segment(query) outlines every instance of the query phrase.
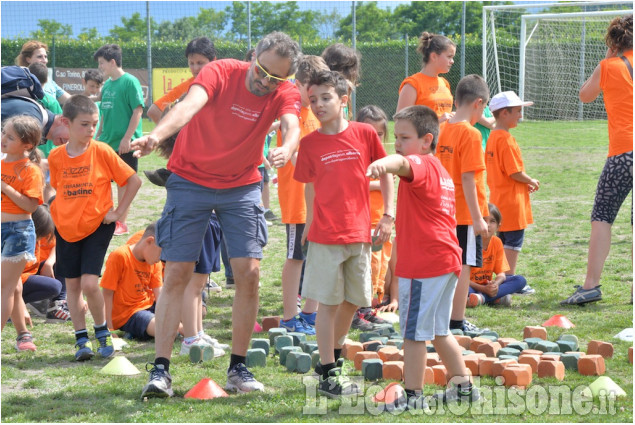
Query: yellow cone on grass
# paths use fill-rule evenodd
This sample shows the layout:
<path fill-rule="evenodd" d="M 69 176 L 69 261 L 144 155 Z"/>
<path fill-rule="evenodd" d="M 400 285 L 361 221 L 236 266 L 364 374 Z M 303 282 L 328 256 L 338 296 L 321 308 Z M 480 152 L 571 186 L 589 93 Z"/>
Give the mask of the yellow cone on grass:
<path fill-rule="evenodd" d="M 120 375 L 124 376 L 140 374 L 140 372 L 126 357 L 120 356 L 116 356 L 105 366 L 99 371 L 103 374 L 112 375 Z"/>
<path fill-rule="evenodd" d="M 597 397 L 602 394 L 610 398 L 614 398 L 626 396 L 625 391 L 608 376 L 601 376 L 598 378 L 586 388 L 582 391 L 581 395 L 585 397 Z"/>

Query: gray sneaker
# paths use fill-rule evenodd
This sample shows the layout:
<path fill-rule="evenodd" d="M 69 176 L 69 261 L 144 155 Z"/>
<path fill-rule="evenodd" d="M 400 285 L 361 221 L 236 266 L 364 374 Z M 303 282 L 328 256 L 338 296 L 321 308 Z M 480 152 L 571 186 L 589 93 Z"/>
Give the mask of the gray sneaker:
<path fill-rule="evenodd" d="M 151 363 L 146 364 L 146 369 L 150 374 L 149 380 L 142 390 L 141 398 L 148 397 L 173 397 L 173 391 L 171 385 L 172 381 L 170 373 L 165 370 L 163 366 Z M 149 371 L 148 369 L 148 365 L 153 366 Z"/>
<path fill-rule="evenodd" d="M 227 383 L 224 390 L 241 393 L 247 393 L 253 391 L 264 391 L 264 385 L 256 380 L 252 374 L 243 363 L 237 364 L 227 372 Z"/>
<path fill-rule="evenodd" d="M 512 298 L 511 294 L 507 294 L 507 295 L 497 299 L 493 302 L 494 305 L 498 305 L 502 306 L 509 307 L 512 305 Z"/>
<path fill-rule="evenodd" d="M 587 290 L 583 289 L 583 287 L 579 285 L 575 285 L 576 291 L 569 297 L 567 299 L 560 302 L 561 305 L 583 305 L 587 303 L 594 302 L 602 300 L 602 294 L 600 289 L 601 285 L 599 285 L 591 289 Z"/>

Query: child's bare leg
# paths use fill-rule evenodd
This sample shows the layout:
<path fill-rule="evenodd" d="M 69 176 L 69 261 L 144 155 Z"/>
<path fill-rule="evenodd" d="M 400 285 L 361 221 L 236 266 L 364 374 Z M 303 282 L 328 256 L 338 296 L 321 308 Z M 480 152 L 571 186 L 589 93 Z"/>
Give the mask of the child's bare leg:
<path fill-rule="evenodd" d="M 410 390 L 419 391 L 423 389 L 424 383 L 424 374 L 427 358 L 427 350 L 425 341 L 417 341 L 408 339 L 404 339 L 404 384 L 406 389 Z"/>
<path fill-rule="evenodd" d="M 66 278 L 67 296 L 67 303 L 73 324 L 74 330 L 78 331 L 86 328 L 85 312 L 81 286 L 81 278 Z"/>
<path fill-rule="evenodd" d="M 306 297 L 303 309 L 304 314 L 305 313 L 312 313 L 317 311 L 318 309 L 319 302 L 313 299 L 307 298 Z"/>
<path fill-rule="evenodd" d="M 22 285 L 18 284 L 14 292 L 14 303 L 13 310 L 11 313 L 11 319 L 14 327 L 16 331 L 17 337 L 24 333 L 28 332 L 25 318 L 26 312 L 26 306 L 23 300 L 22 295 Z"/>
<path fill-rule="evenodd" d="M 353 318 L 356 312 L 359 307 L 347 301 L 343 301 L 338 307 L 335 315 L 334 332 L 334 348 L 341 349 L 343 345 L 344 340 L 350 329 Z"/>
<path fill-rule="evenodd" d="M 26 260 L 21 260 L 16 262 L 10 261 L 2 261 L 1 274 L 1 311 L 2 329 L 3 329 L 12 312 L 14 304 L 14 293 L 16 288 L 19 283 L 21 274 L 26 264 Z"/>
<path fill-rule="evenodd" d="M 318 344 L 318 349 L 320 356 L 320 360 L 321 364 L 329 364 L 335 362 L 334 355 L 334 338 L 335 316 L 339 305 L 327 305 L 320 302 L 316 319 L 316 337 Z"/>
<path fill-rule="evenodd" d="M 297 308 L 296 304 L 302 270 L 303 260 L 289 259 L 287 258 L 283 266 L 281 279 L 282 281 L 283 303 L 283 320 L 289 320 L 297 315 Z"/>
<path fill-rule="evenodd" d="M 118 204 L 120 203 L 127 190 L 127 186 L 118 186 L 117 188 Z M 120 222 L 125 224 L 127 219 L 128 211 L 129 213 L 129 209 L 128 207 L 121 215 L 119 219 Z"/>
<path fill-rule="evenodd" d="M 84 294 L 85 295 L 89 310 L 93 318 L 95 326 L 100 326 L 106 322 L 105 315 L 105 305 L 102 293 L 98 284 L 99 277 L 97 275 L 85 274 L 81 278 L 81 289 Z M 72 311 L 71 316 L 72 318 Z"/>
<path fill-rule="evenodd" d="M 155 319 L 153 318 L 149 323 L 146 329 L 146 333 L 151 336 L 154 337 L 156 332 Z"/>
<path fill-rule="evenodd" d="M 591 221 L 591 232 L 588 255 L 587 272 L 583 288 L 586 290 L 591 289 L 599 285 L 602 272 L 610 250 L 611 240 L 611 231 L 612 225 L 605 222 Z"/>
<path fill-rule="evenodd" d="M 450 378 L 456 378 L 453 381 L 456 385 L 470 382 L 470 374 L 465 365 L 462 354 L 462 349 L 459 345 L 454 336 L 450 334 L 446 336 L 436 336 L 432 343 L 441 360 L 445 366 L 448 372 Z M 406 352 L 404 351 L 404 357 Z"/>
<path fill-rule="evenodd" d="M 516 275 L 515 270 L 516 267 L 519 254 L 519 251 L 505 248 L 504 250 L 506 258 L 509 264 L 510 269 L 509 270 L 508 274 L 512 275 Z"/>
<path fill-rule="evenodd" d="M 462 265 L 461 272 L 457 284 L 453 300 L 451 316 L 451 320 L 461 321 L 465 318 L 465 313 L 467 298 L 469 290 L 469 282 L 471 265 Z"/>
<path fill-rule="evenodd" d="M 181 320 L 183 324 L 184 336 L 187 337 L 194 337 L 202 327 L 201 300 L 201 294 L 207 279 L 208 274 L 193 273 L 184 291 L 182 305 L 182 315 Z M 201 328 L 199 329 L 199 318 L 200 320 Z"/>

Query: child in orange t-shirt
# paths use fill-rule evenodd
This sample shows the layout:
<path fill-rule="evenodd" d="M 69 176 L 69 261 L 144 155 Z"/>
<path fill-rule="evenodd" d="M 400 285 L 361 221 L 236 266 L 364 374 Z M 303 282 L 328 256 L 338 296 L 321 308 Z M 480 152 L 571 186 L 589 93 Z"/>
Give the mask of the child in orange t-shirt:
<path fill-rule="evenodd" d="M 482 267 L 482 237 L 487 236 L 487 225 L 482 218 L 488 215 L 485 185 L 485 164 L 481 141 L 481 134 L 473 125 L 481 116 L 489 98 L 489 89 L 482 77 L 472 74 L 460 80 L 455 93 L 456 114 L 444 123 L 443 129 L 440 133 L 436 155 L 451 176 L 455 187 L 457 235 L 462 251 L 462 268 L 455 292 L 450 325 L 450 329 L 475 330 L 479 329 L 465 320 L 465 308 L 468 295 L 470 272 L 471 267 Z"/>
<path fill-rule="evenodd" d="M 140 240 L 132 244 L 125 244 L 111 253 L 107 259 L 104 273 L 100 283 L 104 298 L 106 314 L 106 321 L 111 332 L 120 328 L 134 338 L 144 340 L 155 336 L 154 301 L 159 296 L 162 283 L 162 267 L 160 261 L 161 248 L 155 244 L 156 223 L 152 223 L 146 227 Z"/>
<path fill-rule="evenodd" d="M 28 260 L 34 260 L 36 237 L 34 225 L 31 215 L 43 201 L 43 174 L 38 164 L 40 157 L 36 147 L 40 141 L 42 130 L 38 121 L 28 116 L 15 116 L 5 120 L 2 124 L 2 135 L 1 150 L 5 156 L 1 162 L 1 211 L 2 269 L 1 288 L 2 292 L 1 303 L 2 330 L 11 314 L 18 335 L 16 347 L 19 351 L 36 351 L 32 336 L 24 324 L 26 309 L 21 297 L 15 301 L 15 291 L 19 284 L 22 272 Z M 18 318 L 21 323 L 15 323 L 14 317 Z"/>
<path fill-rule="evenodd" d="M 108 246 L 115 230 L 115 223 L 128 208 L 141 185 L 141 180 L 129 166 L 105 143 L 93 140 L 98 114 L 96 105 L 85 95 L 74 95 L 64 104 L 63 121 L 69 129 L 69 143 L 53 150 L 48 157 L 51 177 L 51 186 L 56 189 L 57 195 L 50 208 L 56 227 L 56 237 L 57 273 L 66 278 L 67 290 L 67 300 L 75 332 L 77 351 L 74 358 L 79 361 L 88 360 L 94 356 L 89 342 L 83 305 L 82 292 L 86 297 L 88 306 L 94 320 L 95 334 L 99 342 L 98 354 L 109 358 L 114 352 L 106 320 L 103 296 L 99 288 L 98 280 Z M 114 210 L 111 191 L 111 179 L 119 186 L 128 186 L 124 196 Z"/>
<path fill-rule="evenodd" d="M 297 298 L 302 278 L 303 267 L 306 257 L 302 249 L 301 238 L 304 231 L 306 220 L 305 184 L 294 179 L 296 152 L 291 159 L 285 166 L 278 169 L 278 196 L 281 213 L 281 222 L 285 224 L 287 237 L 287 255 L 282 271 L 283 315 L 280 326 L 290 331 L 301 332 L 310 335 L 315 335 L 315 321 L 318 305 L 317 301 L 307 298 L 301 313 L 297 312 Z M 301 95 L 300 124 L 301 138 L 320 128 L 320 123 L 311 110 L 307 91 L 309 79 L 313 72 L 330 69 L 320 56 L 307 55 L 302 58 L 295 75 L 295 83 Z M 282 137 L 278 131 L 278 145 L 281 145 Z"/>
<path fill-rule="evenodd" d="M 392 249 L 392 243 L 390 240 L 379 246 L 373 246 L 371 252 L 371 280 L 373 288 L 373 297 L 376 297 L 378 302 L 382 301 L 384 294 L 385 278 Z M 383 143 L 387 142 L 388 136 L 387 123 L 388 119 L 384 111 L 376 105 L 367 105 L 359 110 L 356 121 L 370 124 L 375 130 Z M 384 213 L 383 199 L 381 193 L 380 183 L 378 179 L 370 179 L 370 200 L 371 232 L 374 230 Z M 371 309 L 369 305 L 358 308 L 357 316 L 353 320 L 351 327 L 360 330 L 372 330 L 377 325 L 388 324 L 388 322 L 376 315 L 376 309 Z"/>
<path fill-rule="evenodd" d="M 449 82 L 438 74 L 444 74 L 449 72 L 453 64 L 457 46 L 446 36 L 423 32 L 419 40 L 418 52 L 422 54 L 423 64 L 421 71 L 406 78 L 400 85 L 397 112 L 408 106 L 417 105 L 427 106 L 434 110 L 438 117 L 440 122 L 444 122 L 452 116 L 453 99 Z"/>
<path fill-rule="evenodd" d="M 475 267 L 471 269 L 469 295 L 467 302 L 467 307 L 473 307 L 484 304 L 497 304 L 511 306 L 511 293 L 521 293 L 526 284 L 526 280 L 523 276 L 508 274 L 509 266 L 503 248 L 503 242 L 495 235 L 498 230 L 502 220 L 501 214 L 497 207 L 488 203 L 489 216 L 483 217 L 488 226 L 488 235 L 483 238 L 483 265 L 479 268 Z M 496 278 L 492 279 L 495 272 Z"/>
<path fill-rule="evenodd" d="M 532 106 L 534 102 L 523 102 L 512 90 L 495 95 L 490 102 L 490 108 L 496 119 L 496 128 L 491 133 L 486 146 L 487 183 L 490 190 L 490 201 L 497 206 L 505 219 L 501 225 L 499 236 L 502 241 L 509 266 L 511 274 L 515 274 L 516 265 L 519 253 L 522 248 L 524 236 L 524 229 L 533 222 L 529 194 L 538 190 L 540 185 L 539 181 L 526 174 L 519 146 L 508 130 L 515 128 L 522 117 L 522 106 Z"/>

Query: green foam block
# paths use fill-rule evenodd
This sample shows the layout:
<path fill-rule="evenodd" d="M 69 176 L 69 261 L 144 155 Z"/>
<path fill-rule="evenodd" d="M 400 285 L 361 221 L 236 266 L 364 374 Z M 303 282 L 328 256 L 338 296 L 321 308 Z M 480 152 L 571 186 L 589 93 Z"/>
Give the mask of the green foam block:
<path fill-rule="evenodd" d="M 293 343 L 293 339 L 291 336 L 287 335 L 278 335 L 274 340 L 276 352 L 280 352 L 283 347 L 291 346 L 295 345 Z"/>
<path fill-rule="evenodd" d="M 581 355 L 580 353 L 564 353 L 560 358 L 560 360 L 564 363 L 565 367 L 565 369 L 569 370 L 578 371 L 578 361 Z"/>
<path fill-rule="evenodd" d="M 527 343 L 529 349 L 535 349 L 535 347 L 536 345 L 544 340 L 540 338 L 525 338 L 524 341 L 525 342 Z"/>
<path fill-rule="evenodd" d="M 268 333 L 270 344 L 272 346 L 274 346 L 275 338 L 278 336 L 287 334 L 287 330 L 284 328 L 271 328 Z"/>
<path fill-rule="evenodd" d="M 260 348 L 254 348 L 247 350 L 246 363 L 246 367 L 266 367 L 266 359 L 267 355 L 264 349 Z"/>
<path fill-rule="evenodd" d="M 386 345 L 389 338 L 385 336 L 375 336 L 377 337 L 372 337 L 368 340 L 371 341 L 377 341 L 381 343 L 379 344 Z"/>
<path fill-rule="evenodd" d="M 280 355 L 280 365 L 285 366 L 286 366 L 286 361 L 289 353 L 292 352 L 296 352 L 301 351 L 300 347 L 290 345 L 288 346 L 282 347 L 279 353 Z"/>
<path fill-rule="evenodd" d="M 464 334 L 463 330 L 459 329 L 451 329 L 451 333 L 454 335 L 464 335 Z"/>
<path fill-rule="evenodd" d="M 301 342 L 300 346 L 304 352 L 310 354 L 314 351 L 318 349 L 318 346 L 316 341 L 306 341 L 302 343 Z"/>
<path fill-rule="evenodd" d="M 362 332 L 360 335 L 359 339 L 361 343 L 362 343 L 366 342 L 370 340 L 370 338 L 379 336 L 381 335 L 377 332 Z"/>
<path fill-rule="evenodd" d="M 266 355 L 269 355 L 270 349 L 270 342 L 268 339 L 260 338 L 253 338 L 251 344 L 251 348 L 254 349 L 259 348 L 264 350 Z"/>
<path fill-rule="evenodd" d="M 367 380 L 374 381 L 382 379 L 382 375 L 383 363 L 381 359 L 366 359 L 362 361 L 362 373 L 363 377 Z"/>
<path fill-rule="evenodd" d="M 557 343 L 549 341 L 542 341 L 535 344 L 534 349 L 542 351 L 543 353 L 550 352 L 560 352 L 560 349 Z"/>
<path fill-rule="evenodd" d="M 529 346 L 526 342 L 522 341 L 517 341 L 519 342 L 516 342 L 508 344 L 505 348 L 511 348 L 516 349 L 520 351 L 522 351 L 529 348 Z"/>
<path fill-rule="evenodd" d="M 391 339 L 389 339 L 386 345 L 391 346 L 395 346 L 399 349 L 401 349 L 403 345 L 403 340 Z"/>
<path fill-rule="evenodd" d="M 490 330 L 486 330 L 488 331 L 485 331 L 479 336 L 488 338 L 490 337 L 494 337 L 493 341 L 497 341 L 498 337 L 499 339 L 499 335 L 496 331 Z"/>
<path fill-rule="evenodd" d="M 288 371 L 292 372 L 307 373 L 311 368 L 311 357 L 309 354 L 299 351 L 291 351 L 287 356 L 286 363 L 286 367 Z"/>
<path fill-rule="evenodd" d="M 576 351 L 579 349 L 577 342 L 568 340 L 558 340 L 556 342 L 561 352 Z"/>
<path fill-rule="evenodd" d="M 518 358 L 520 354 L 520 350 L 513 348 L 506 347 L 500 349 L 497 354 L 497 357 L 501 358 L 501 356 L 512 356 L 516 358 Z"/>
<path fill-rule="evenodd" d="M 314 368 L 315 368 L 320 359 L 320 356 L 318 351 L 317 350 L 311 353 L 311 367 Z"/>
<path fill-rule="evenodd" d="M 288 332 L 287 335 L 291 336 L 293 339 L 293 345 L 298 346 L 300 346 L 302 342 L 306 342 L 306 334 L 299 332 Z"/>

